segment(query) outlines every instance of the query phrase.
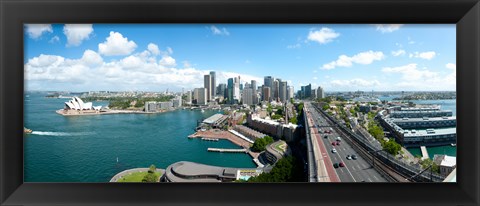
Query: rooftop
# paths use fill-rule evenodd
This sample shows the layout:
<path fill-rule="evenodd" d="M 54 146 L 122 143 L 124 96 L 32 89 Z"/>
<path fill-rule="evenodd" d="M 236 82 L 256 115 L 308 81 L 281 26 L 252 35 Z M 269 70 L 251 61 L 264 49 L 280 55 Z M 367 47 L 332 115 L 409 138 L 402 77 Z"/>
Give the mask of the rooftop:
<path fill-rule="evenodd" d="M 214 123 L 224 116 L 223 114 L 217 114 L 213 115 L 203 121 L 203 123 L 212 124 Z"/>
<path fill-rule="evenodd" d="M 403 130 L 404 134 L 404 137 L 421 136 L 432 136 L 439 135 L 452 134 L 456 134 L 456 129 L 455 127 L 453 128 L 444 128 L 426 129 L 417 129 L 407 130 Z"/>

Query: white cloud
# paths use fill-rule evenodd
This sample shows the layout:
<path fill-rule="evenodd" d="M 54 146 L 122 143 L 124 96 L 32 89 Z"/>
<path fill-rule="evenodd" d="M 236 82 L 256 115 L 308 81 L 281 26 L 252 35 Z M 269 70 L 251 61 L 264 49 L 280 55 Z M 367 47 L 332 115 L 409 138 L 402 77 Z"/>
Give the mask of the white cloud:
<path fill-rule="evenodd" d="M 83 55 L 81 59 L 81 61 L 85 63 L 88 66 L 97 66 L 102 64 L 103 63 L 103 59 L 99 54 L 94 51 L 90 50 L 86 50 Z"/>
<path fill-rule="evenodd" d="M 334 39 L 338 37 L 340 34 L 341 33 L 336 33 L 334 30 L 329 28 L 324 27 L 319 30 L 311 30 L 308 35 L 307 39 L 310 41 L 314 41 L 319 43 L 320 44 L 325 44 L 330 42 Z"/>
<path fill-rule="evenodd" d="M 133 41 L 128 41 L 128 38 L 123 36 L 121 33 L 111 31 L 109 37 L 107 37 L 106 41 L 98 45 L 99 53 L 106 56 L 110 56 L 127 55 L 131 54 L 136 48 L 137 46 L 135 42 Z"/>
<path fill-rule="evenodd" d="M 374 24 L 374 27 L 375 25 L 377 31 L 381 31 L 381 33 L 390 33 L 395 31 L 399 29 L 404 25 L 402 24 Z"/>
<path fill-rule="evenodd" d="M 369 50 L 371 51 L 362 52 L 355 55 L 351 57 L 344 55 L 340 55 L 337 60 L 331 62 L 323 65 L 321 69 L 328 70 L 333 69 L 336 67 L 350 67 L 354 64 L 353 63 L 366 65 L 369 64 L 373 63 L 373 61 L 377 61 L 381 60 L 385 58 L 385 56 L 382 52 L 376 51 L 376 52 Z"/>
<path fill-rule="evenodd" d="M 391 52 L 393 56 L 398 56 L 405 55 L 406 54 L 405 50 L 399 49 L 401 50 L 393 51 Z"/>
<path fill-rule="evenodd" d="M 160 54 L 160 52 L 159 47 L 155 44 L 152 43 L 148 44 L 148 52 L 149 50 L 152 54 L 156 55 Z"/>
<path fill-rule="evenodd" d="M 417 68 L 417 64 L 414 63 L 406 65 L 397 67 L 383 67 L 381 71 L 385 73 L 395 73 L 402 74 L 402 78 L 403 80 L 408 82 L 413 81 L 424 81 L 433 79 L 438 78 L 439 75 L 435 72 L 430 71 L 425 69 L 424 70 L 420 70 Z"/>
<path fill-rule="evenodd" d="M 57 36 L 52 37 L 49 41 L 49 43 L 53 43 L 51 44 L 56 43 L 60 41 L 60 38 Z"/>
<path fill-rule="evenodd" d="M 367 87 L 371 88 L 372 87 L 379 86 L 380 84 L 381 83 L 377 80 L 367 80 L 359 78 L 354 78 L 356 79 L 346 80 L 334 80 L 330 81 L 330 84 L 332 88 L 363 88 Z"/>
<path fill-rule="evenodd" d="M 65 35 L 67 38 L 67 46 L 79 46 L 82 42 L 83 41 L 89 39 L 90 35 L 93 33 L 93 29 L 92 24 L 65 24 L 63 31 Z"/>
<path fill-rule="evenodd" d="M 26 24 L 25 27 L 26 27 L 26 31 L 29 37 L 33 39 L 37 39 L 42 36 L 42 34 L 47 32 L 52 33 L 53 31 L 52 26 L 49 24 Z"/>
<path fill-rule="evenodd" d="M 163 56 L 161 60 L 159 62 L 160 65 L 167 67 L 171 67 L 176 66 L 176 60 L 170 56 Z"/>
<path fill-rule="evenodd" d="M 217 27 L 213 25 L 211 26 L 210 27 L 211 32 L 215 35 L 218 35 L 229 36 L 230 34 L 226 28 L 217 28 Z"/>
<path fill-rule="evenodd" d="M 409 56 L 411 58 L 419 58 L 429 60 L 433 59 L 436 55 L 437 54 L 433 51 L 429 51 L 427 52 L 418 52 L 410 53 Z"/>
<path fill-rule="evenodd" d="M 259 85 L 263 84 L 264 79 L 262 77 L 258 77 L 253 75 L 249 75 L 240 73 L 232 72 L 221 71 L 216 73 L 218 81 L 217 82 L 227 83 L 228 78 L 240 77 L 241 82 L 251 82 L 251 80 L 255 80 L 257 81 L 257 85 Z"/>
<path fill-rule="evenodd" d="M 448 63 L 445 65 L 447 69 L 454 70 L 456 70 L 456 65 L 452 63 Z"/>
<path fill-rule="evenodd" d="M 170 55 L 173 54 L 173 49 L 169 47 L 167 47 L 167 51 Z"/>

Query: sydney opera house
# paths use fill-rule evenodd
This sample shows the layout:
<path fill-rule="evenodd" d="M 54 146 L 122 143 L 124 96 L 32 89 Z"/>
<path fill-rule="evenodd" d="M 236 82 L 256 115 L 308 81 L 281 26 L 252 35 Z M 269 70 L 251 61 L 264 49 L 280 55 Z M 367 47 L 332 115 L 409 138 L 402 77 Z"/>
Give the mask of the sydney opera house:
<path fill-rule="evenodd" d="M 93 107 L 92 102 L 86 102 L 86 103 L 78 97 L 73 97 L 70 101 L 66 102 L 65 101 L 65 105 L 64 109 L 58 110 L 57 113 L 64 115 L 73 115 L 92 114 L 98 114 L 102 108 L 102 106 L 94 106 Z"/>

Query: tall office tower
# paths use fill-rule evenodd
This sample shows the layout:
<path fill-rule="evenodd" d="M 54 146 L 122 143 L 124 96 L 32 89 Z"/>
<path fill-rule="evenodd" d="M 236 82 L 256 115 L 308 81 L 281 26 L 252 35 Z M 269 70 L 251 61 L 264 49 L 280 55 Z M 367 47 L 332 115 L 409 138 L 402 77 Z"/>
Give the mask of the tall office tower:
<path fill-rule="evenodd" d="M 317 94 L 316 89 L 312 89 L 311 92 L 311 98 L 316 99 L 317 98 Z"/>
<path fill-rule="evenodd" d="M 279 97 L 281 102 L 285 103 L 287 100 L 287 82 L 285 81 L 280 81 L 279 86 Z"/>
<path fill-rule="evenodd" d="M 212 98 L 211 93 L 212 90 L 211 85 L 212 85 L 211 82 L 211 77 L 208 73 L 207 75 L 204 75 L 204 88 L 207 89 L 207 103 L 209 100 L 210 102 Z"/>
<path fill-rule="evenodd" d="M 247 82 L 245 82 L 244 87 L 243 89 L 250 88 L 251 88 L 251 85 Z"/>
<path fill-rule="evenodd" d="M 291 86 L 287 86 L 287 98 L 288 102 L 291 98 L 294 98 L 294 94 L 293 87 Z"/>
<path fill-rule="evenodd" d="M 273 79 L 275 79 L 271 76 L 265 76 L 264 79 L 264 86 L 266 86 L 272 88 L 273 84 Z"/>
<path fill-rule="evenodd" d="M 241 83 L 239 84 L 240 90 L 243 90 L 244 89 L 244 85 Z"/>
<path fill-rule="evenodd" d="M 195 101 L 198 105 L 199 92 L 199 88 L 195 88 L 193 91 L 193 97 L 192 102 Z"/>
<path fill-rule="evenodd" d="M 205 88 L 198 88 L 198 97 L 197 104 L 200 105 L 206 105 L 208 102 L 208 90 Z"/>
<path fill-rule="evenodd" d="M 312 96 L 311 93 L 311 84 L 308 84 L 305 88 L 305 98 L 310 98 Z"/>
<path fill-rule="evenodd" d="M 189 105 L 192 103 L 192 91 L 188 90 L 186 94 L 186 99 L 185 103 Z"/>
<path fill-rule="evenodd" d="M 306 97 L 306 86 L 301 86 L 300 95 L 299 95 L 301 99 L 307 98 Z"/>
<path fill-rule="evenodd" d="M 239 102 L 241 97 L 240 94 L 240 75 L 237 79 L 237 77 L 234 78 L 233 97 L 233 103 L 237 103 Z"/>
<path fill-rule="evenodd" d="M 227 84 L 222 83 L 218 85 L 217 90 L 217 95 L 224 96 L 222 97 L 227 98 L 227 95 L 225 95 L 226 85 Z"/>
<path fill-rule="evenodd" d="M 233 95 L 234 91 L 235 83 L 234 78 L 229 78 L 227 82 L 228 82 L 227 90 L 227 94 L 228 102 L 231 104 L 235 103 L 234 102 L 234 97 L 233 99 L 234 93 Z"/>
<path fill-rule="evenodd" d="M 251 86 L 253 95 L 252 99 L 253 97 L 253 104 L 257 104 L 258 103 L 257 92 L 257 85 L 256 80 L 251 80 Z"/>
<path fill-rule="evenodd" d="M 215 99 L 216 93 L 217 95 L 216 86 L 216 75 L 215 71 L 211 71 L 210 73 L 211 81 L 211 91 L 210 91 L 212 99 Z"/>
<path fill-rule="evenodd" d="M 319 86 L 317 89 L 317 98 L 325 98 L 325 96 L 323 88 Z"/>
<path fill-rule="evenodd" d="M 269 102 L 271 98 L 271 88 L 267 86 L 264 86 L 263 89 L 263 99 L 261 100 Z"/>
<path fill-rule="evenodd" d="M 273 82 L 273 86 L 271 90 L 272 92 L 272 96 L 274 101 L 278 101 L 279 95 L 279 84 L 278 80 L 274 80 Z"/>
<path fill-rule="evenodd" d="M 253 89 L 251 88 L 245 88 L 243 91 L 242 96 L 242 100 L 243 104 L 250 105 L 254 104 L 253 101 Z"/>

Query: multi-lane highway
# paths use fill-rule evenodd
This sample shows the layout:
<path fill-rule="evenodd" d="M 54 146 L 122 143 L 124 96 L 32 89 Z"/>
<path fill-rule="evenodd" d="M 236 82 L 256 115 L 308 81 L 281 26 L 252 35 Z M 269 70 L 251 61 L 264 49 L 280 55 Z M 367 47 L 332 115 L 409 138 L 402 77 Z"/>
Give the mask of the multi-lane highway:
<path fill-rule="evenodd" d="M 307 117 L 312 124 L 310 127 L 314 127 L 312 134 L 311 134 L 313 144 L 318 144 L 314 148 L 320 148 L 324 150 L 315 151 L 329 161 L 324 161 L 328 170 L 334 170 L 341 182 L 387 182 L 387 180 L 371 166 L 371 160 L 368 161 L 362 158 L 353 147 L 346 142 L 343 137 L 331 123 L 308 102 L 304 102 L 304 106 L 307 112 Z M 334 168 L 332 164 L 344 162 L 345 167 Z M 348 160 L 346 155 L 356 155 L 357 159 Z M 332 142 L 338 142 L 335 138 L 340 137 L 339 145 L 332 145 Z M 337 149 L 335 153 L 331 152 L 333 148 Z M 325 133 L 325 131 L 329 131 L 329 133 Z"/>

